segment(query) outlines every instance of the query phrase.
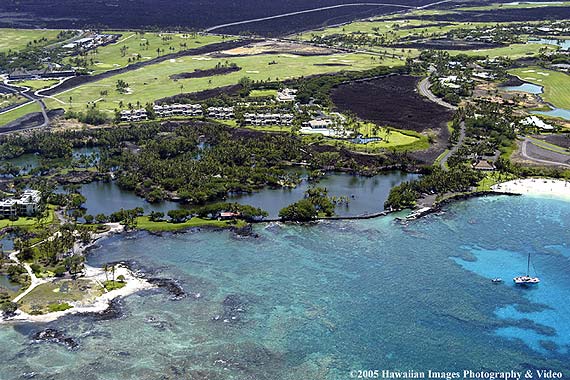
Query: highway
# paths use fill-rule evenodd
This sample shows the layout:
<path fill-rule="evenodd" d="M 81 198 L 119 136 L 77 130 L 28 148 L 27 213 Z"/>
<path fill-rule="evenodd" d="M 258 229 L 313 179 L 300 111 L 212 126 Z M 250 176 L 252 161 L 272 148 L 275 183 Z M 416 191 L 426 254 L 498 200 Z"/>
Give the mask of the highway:
<path fill-rule="evenodd" d="M 392 7 L 412 10 L 417 9 L 424 9 L 441 4 L 454 1 L 455 0 L 442 0 L 418 7 L 400 4 L 380 3 L 364 2 L 344 4 L 335 5 L 316 8 L 293 12 L 290 12 L 277 15 L 258 18 L 234 22 L 222 24 L 205 29 L 206 32 L 209 32 L 227 27 L 259 22 L 309 13 L 317 12 L 334 9 L 342 8 L 346 7 L 371 6 Z"/>

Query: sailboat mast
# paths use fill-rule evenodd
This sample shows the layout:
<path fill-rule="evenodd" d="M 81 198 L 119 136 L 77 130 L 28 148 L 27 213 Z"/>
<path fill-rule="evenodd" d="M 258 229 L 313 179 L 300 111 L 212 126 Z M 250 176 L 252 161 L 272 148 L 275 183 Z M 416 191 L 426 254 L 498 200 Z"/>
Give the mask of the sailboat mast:
<path fill-rule="evenodd" d="M 530 251 L 528 255 L 527 266 L 527 276 L 530 276 Z"/>

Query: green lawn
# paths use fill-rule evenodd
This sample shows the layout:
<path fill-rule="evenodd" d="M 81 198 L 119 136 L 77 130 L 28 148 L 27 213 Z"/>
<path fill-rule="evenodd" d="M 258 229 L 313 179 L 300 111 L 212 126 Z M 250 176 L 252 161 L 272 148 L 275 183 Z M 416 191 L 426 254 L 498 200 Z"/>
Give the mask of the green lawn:
<path fill-rule="evenodd" d="M 245 128 L 253 130 L 269 132 L 291 132 L 292 129 L 291 126 L 279 125 L 267 125 L 259 126 L 249 125 L 245 127 Z"/>
<path fill-rule="evenodd" d="M 58 30 L 32 29 L 0 29 L 0 52 L 6 52 L 10 50 L 14 51 L 18 51 L 26 47 L 30 41 L 34 46 L 44 46 L 57 41 L 57 36 L 60 31 Z M 47 41 L 40 42 L 40 40 L 45 37 Z M 34 40 L 38 42 L 34 44 Z"/>
<path fill-rule="evenodd" d="M 545 101 L 552 104 L 557 107 L 565 109 L 570 109 L 570 76 L 567 74 L 555 71 L 543 69 L 544 68 L 533 66 L 535 67 L 530 67 L 514 69 L 509 71 L 512 74 L 518 77 L 522 80 L 527 81 L 542 86 L 544 93 L 540 95 Z"/>
<path fill-rule="evenodd" d="M 484 6 L 468 7 L 454 8 L 453 11 L 483 11 L 487 10 L 510 9 L 520 9 L 535 8 L 550 7 L 554 6 L 559 7 L 566 7 L 570 6 L 570 2 L 560 2 L 556 1 L 550 2 L 534 2 L 504 3 L 506 4 L 497 3 L 489 5 Z"/>
<path fill-rule="evenodd" d="M 30 113 L 41 112 L 40 106 L 35 102 L 23 106 L 12 110 L 5 113 L 0 114 L 0 128 L 5 125 L 17 119 Z"/>
<path fill-rule="evenodd" d="M 435 37 L 445 34 L 456 29 L 472 29 L 497 24 L 495 23 L 485 23 L 435 22 L 431 20 L 416 20 L 412 19 L 402 20 L 391 20 L 385 18 L 372 21 L 359 21 L 336 27 L 328 28 L 321 30 L 305 32 L 295 37 L 304 40 L 309 40 L 314 36 L 325 36 L 335 34 L 365 34 L 371 38 L 383 36 L 385 38 L 384 43 L 391 43 L 399 41 L 403 37 L 412 37 L 416 38 Z"/>
<path fill-rule="evenodd" d="M 347 64 L 342 69 L 359 71 L 369 69 L 378 65 L 378 61 L 375 57 L 365 54 L 339 54 L 324 56 L 313 56 L 307 57 L 288 54 L 269 54 L 263 55 L 229 58 L 229 62 L 237 64 L 242 70 L 225 75 L 176 80 L 170 79 L 170 75 L 188 72 L 192 72 L 196 69 L 212 69 L 218 63 L 227 60 L 213 58 L 209 56 L 190 56 L 169 60 L 81 86 L 55 96 L 59 100 L 49 99 L 45 100 L 50 108 L 56 108 L 61 107 L 69 109 L 71 100 L 71 105 L 74 109 L 83 110 L 88 103 L 96 102 L 99 109 L 111 112 L 118 108 L 122 100 L 124 108 L 130 103 L 136 107 L 138 101 L 143 105 L 157 99 L 182 93 L 193 92 L 235 84 L 242 78 L 246 76 L 254 80 L 283 80 L 296 77 L 339 71 L 339 67 L 323 66 L 314 65 L 320 63 L 341 62 Z M 119 79 L 128 83 L 129 87 L 127 93 L 121 94 L 116 89 L 116 84 Z"/>
<path fill-rule="evenodd" d="M 137 228 L 144 230 L 158 232 L 174 231 L 194 227 L 203 227 L 207 226 L 221 228 L 225 228 L 233 226 L 241 227 L 245 225 L 245 222 L 239 220 L 235 223 L 231 223 L 230 221 L 224 221 L 204 219 L 195 217 L 183 223 L 173 223 L 165 221 L 155 222 L 150 221 L 147 216 L 137 217 Z"/>
<path fill-rule="evenodd" d="M 10 83 L 18 86 L 27 87 L 34 91 L 50 87 L 60 82 L 57 80 L 52 79 L 50 80 L 29 80 L 13 82 Z"/>
<path fill-rule="evenodd" d="M 413 131 L 399 130 L 392 128 L 387 128 L 376 126 L 371 123 L 362 123 L 358 133 L 366 137 L 378 137 L 383 140 L 360 144 L 354 143 L 349 140 L 341 139 L 326 138 L 321 135 L 315 134 L 305 136 L 304 138 L 309 141 L 319 140 L 321 143 L 341 147 L 345 147 L 351 150 L 356 151 L 370 153 L 377 153 L 384 150 L 391 149 L 402 151 L 407 151 L 420 150 L 429 148 L 428 138 L 425 136 Z"/>
<path fill-rule="evenodd" d="M 129 57 L 133 62 L 146 61 L 156 57 L 181 51 L 196 48 L 230 39 L 212 35 L 172 33 L 139 32 L 133 31 L 121 32 L 109 31 L 104 33 L 117 34 L 121 34 L 120 39 L 116 42 L 89 52 L 86 57 L 88 62 L 87 68 L 95 73 L 105 72 L 109 70 L 123 67 L 129 65 Z M 71 62 L 71 57 L 68 57 L 65 62 Z M 140 55 L 141 59 L 135 61 L 133 60 Z M 160 54 L 157 49 L 161 50 Z"/>
<path fill-rule="evenodd" d="M 24 103 L 29 100 L 28 99 L 18 94 L 0 94 L 0 110 L 8 107 L 14 105 Z"/>
<path fill-rule="evenodd" d="M 275 97 L 277 94 L 277 90 L 273 90 L 269 89 L 270 90 L 254 90 L 250 92 L 249 96 L 252 97 Z"/>
<path fill-rule="evenodd" d="M 48 283 L 40 285 L 33 290 L 20 301 L 20 307 L 22 311 L 42 314 L 56 310 L 58 304 L 63 304 L 61 309 L 65 309 L 65 303 L 86 300 L 93 300 L 103 294 L 103 288 L 95 282 L 83 279 L 77 280 L 60 280 L 53 283 Z"/>
<path fill-rule="evenodd" d="M 512 59 L 518 59 L 523 57 L 536 56 L 542 51 L 555 51 L 559 49 L 557 46 L 542 44 L 535 44 L 531 43 L 529 44 L 515 44 L 504 47 L 487 49 L 471 50 L 466 51 L 450 50 L 449 53 L 453 55 L 465 54 L 469 56 L 488 56 L 489 58 L 504 57 L 508 57 Z"/>
<path fill-rule="evenodd" d="M 518 178 L 514 175 L 509 173 L 501 173 L 494 171 L 496 172 L 491 172 L 487 173 L 483 179 L 479 182 L 477 187 L 477 191 L 490 191 L 492 186 L 499 183 L 508 181 Z"/>
<path fill-rule="evenodd" d="M 0 229 L 7 227 L 16 227 L 29 228 L 38 226 L 38 222 L 37 218 L 33 217 L 21 217 L 15 221 L 11 221 L 8 219 L 0 219 Z M 55 218 L 53 207 L 54 206 L 50 206 L 48 212 L 40 220 L 39 224 L 42 225 L 52 224 L 54 222 Z"/>

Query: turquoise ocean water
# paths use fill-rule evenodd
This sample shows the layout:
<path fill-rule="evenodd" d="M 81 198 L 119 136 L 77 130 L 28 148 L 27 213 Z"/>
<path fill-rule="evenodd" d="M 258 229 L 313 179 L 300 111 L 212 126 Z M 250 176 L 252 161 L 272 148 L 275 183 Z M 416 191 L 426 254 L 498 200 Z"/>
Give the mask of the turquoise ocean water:
<path fill-rule="evenodd" d="M 90 255 L 89 264 L 100 266 L 107 262 L 125 260 L 152 271 L 149 275 L 176 279 L 190 295 L 182 300 L 172 300 L 163 291 L 153 290 L 131 296 L 121 301 L 122 318 L 105 320 L 88 317 L 69 317 L 48 325 L 0 326 L 0 380 L 20 379 L 35 372 L 37 379 L 348 379 L 351 370 L 366 369 L 424 370 L 510 370 L 544 368 L 563 371 L 570 379 L 570 244 L 570 204 L 559 200 L 524 197 L 490 197 L 466 201 L 449 206 L 443 215 L 433 215 L 403 226 L 390 217 L 364 221 L 325 222 L 310 226 L 257 225 L 258 237 L 239 238 L 226 231 L 199 231 L 159 236 L 141 233 L 107 239 Z M 79 349 L 72 351 L 56 344 L 31 342 L 30 336 L 45 327 L 57 328 L 80 342 Z M 511 278 L 526 271 L 526 257 L 532 253 L 533 268 L 543 281 L 536 289 L 514 288 Z M 493 285 L 490 278 L 503 277 L 505 284 Z"/>

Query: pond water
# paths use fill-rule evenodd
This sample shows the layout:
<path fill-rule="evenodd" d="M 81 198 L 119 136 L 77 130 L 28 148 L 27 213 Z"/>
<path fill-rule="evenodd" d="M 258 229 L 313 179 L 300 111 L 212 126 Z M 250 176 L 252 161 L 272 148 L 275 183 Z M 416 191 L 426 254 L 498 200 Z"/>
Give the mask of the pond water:
<path fill-rule="evenodd" d="M 9 279 L 7 275 L 0 274 L 0 289 L 4 288 L 5 289 L 12 291 L 17 291 L 22 287 L 18 284 L 14 283 Z"/>
<path fill-rule="evenodd" d="M 528 43 L 531 43 L 546 44 L 559 46 L 562 50 L 569 50 L 570 48 L 570 39 L 546 39 L 542 38 L 544 39 L 529 40 Z"/>
<path fill-rule="evenodd" d="M 15 158 L 10 159 L 2 160 L 2 163 L 9 163 L 22 169 L 20 174 L 26 174 L 32 169 L 36 168 L 40 166 L 40 156 L 36 154 L 30 154 L 25 154 Z"/>
<path fill-rule="evenodd" d="M 370 177 L 357 176 L 343 173 L 328 174 L 319 180 L 318 185 L 327 188 L 331 196 L 344 196 L 349 197 L 349 204 L 337 207 L 337 215 L 352 216 L 383 211 L 383 205 L 389 194 L 391 188 L 403 182 L 415 179 L 418 175 L 394 171 Z M 127 209 L 142 207 L 146 213 L 157 211 L 166 213 L 170 210 L 182 207 L 179 203 L 168 201 L 152 204 L 132 192 L 123 190 L 114 182 L 95 182 L 81 186 L 80 193 L 88 199 L 84 205 L 88 214 L 94 215 L 102 213 L 107 215 L 122 208 Z M 303 198 L 305 191 L 313 185 L 305 177 L 296 188 L 267 188 L 255 193 L 245 194 L 234 194 L 227 197 L 227 202 L 237 202 L 262 208 L 268 212 L 270 217 L 277 217 L 280 209 Z"/>
<path fill-rule="evenodd" d="M 82 186 L 79 191 L 87 199 L 84 206 L 87 210 L 87 214 L 96 215 L 101 213 L 108 215 L 121 209 L 132 209 L 138 207 L 142 207 L 145 211 L 145 215 L 153 211 L 166 212 L 180 207 L 179 203 L 167 201 L 156 203 L 147 202 L 144 198 L 139 197 L 133 192 L 123 190 L 114 182 L 93 182 Z"/>
<path fill-rule="evenodd" d="M 517 86 L 508 86 L 502 87 L 503 90 L 508 91 L 514 91 L 523 92 L 531 94 L 542 94 L 544 89 L 540 86 L 534 84 L 528 83 L 524 83 L 524 84 Z"/>
<path fill-rule="evenodd" d="M 351 140 L 353 143 L 360 144 L 366 144 L 372 142 L 381 141 L 382 139 L 378 137 L 376 137 L 366 138 L 361 135 L 359 135 L 359 136 Z"/>
<path fill-rule="evenodd" d="M 570 120 L 570 110 L 563 109 L 559 108 L 553 108 L 552 110 L 548 111 L 534 111 L 531 113 L 542 115 L 560 118 L 567 120 Z"/>
<path fill-rule="evenodd" d="M 41 158 L 40 154 L 28 153 L 15 158 L 2 160 L 2 163 L 9 163 L 22 169 L 20 174 L 27 174 L 32 169 L 39 167 L 41 164 Z M 72 152 L 72 158 L 75 160 L 86 160 L 87 165 L 82 166 L 91 166 L 98 163 L 100 150 L 98 147 L 83 147 L 81 148 L 74 148 Z"/>
<path fill-rule="evenodd" d="M 343 216 L 354 216 L 383 211 L 383 206 L 389 194 L 391 188 L 404 182 L 415 179 L 419 176 L 396 171 L 369 177 L 357 176 L 344 173 L 329 174 L 318 180 L 318 186 L 326 188 L 330 196 L 349 196 L 349 204 L 337 207 L 336 214 Z M 272 218 L 277 217 L 280 210 L 284 207 L 303 198 L 305 193 L 313 184 L 304 178 L 298 186 L 292 189 L 288 188 L 266 189 L 255 193 L 229 196 L 228 201 L 251 205 L 266 210 Z"/>
<path fill-rule="evenodd" d="M 13 241 L 14 237 L 12 234 L 3 234 L 5 235 L 0 235 L 0 246 L 1 244 L 3 250 L 6 251 L 10 251 L 14 249 L 14 245 Z"/>

